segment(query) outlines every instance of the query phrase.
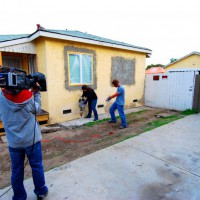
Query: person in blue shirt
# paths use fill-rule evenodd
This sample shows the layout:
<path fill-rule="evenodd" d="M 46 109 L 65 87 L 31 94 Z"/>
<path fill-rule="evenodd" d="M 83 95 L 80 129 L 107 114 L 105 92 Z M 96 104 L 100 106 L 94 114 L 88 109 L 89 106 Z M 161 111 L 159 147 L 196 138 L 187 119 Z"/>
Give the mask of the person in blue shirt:
<path fill-rule="evenodd" d="M 113 80 L 112 83 L 113 86 L 117 88 L 117 92 L 114 94 L 108 97 L 108 101 L 116 97 L 116 101 L 114 102 L 110 108 L 110 110 L 111 120 L 107 122 L 111 123 L 115 123 L 117 122 L 115 114 L 115 110 L 117 109 L 121 120 L 121 126 L 118 128 L 123 129 L 127 127 L 126 117 L 124 112 L 125 96 L 125 90 L 123 86 L 122 86 L 118 80 Z"/>

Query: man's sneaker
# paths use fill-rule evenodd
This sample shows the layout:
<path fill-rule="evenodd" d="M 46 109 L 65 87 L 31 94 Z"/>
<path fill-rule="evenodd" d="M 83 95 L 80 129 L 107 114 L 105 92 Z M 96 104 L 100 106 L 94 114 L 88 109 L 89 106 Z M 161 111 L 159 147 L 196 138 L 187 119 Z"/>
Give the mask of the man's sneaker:
<path fill-rule="evenodd" d="M 109 123 L 116 123 L 116 121 L 114 121 L 110 120 L 110 121 L 107 122 Z"/>
<path fill-rule="evenodd" d="M 98 121 L 98 119 L 96 118 L 92 121 Z"/>
<path fill-rule="evenodd" d="M 121 126 L 120 125 L 119 129 L 125 129 L 127 127 Z"/>
<path fill-rule="evenodd" d="M 37 195 L 37 200 L 45 200 L 48 194 L 48 190 L 44 195 Z"/>

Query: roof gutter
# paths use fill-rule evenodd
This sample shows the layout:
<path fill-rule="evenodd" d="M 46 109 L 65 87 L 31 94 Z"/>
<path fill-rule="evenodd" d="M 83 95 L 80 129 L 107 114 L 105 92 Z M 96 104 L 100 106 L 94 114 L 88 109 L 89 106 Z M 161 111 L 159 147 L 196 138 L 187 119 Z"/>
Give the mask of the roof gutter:
<path fill-rule="evenodd" d="M 19 44 L 25 43 L 29 42 L 29 38 L 28 37 L 24 37 L 26 38 L 15 39 L 7 41 L 1 42 L 0 43 L 0 49 L 2 47 L 6 47 Z"/>
<path fill-rule="evenodd" d="M 134 51 L 141 52 L 149 54 L 153 53 L 152 52 L 151 50 L 147 50 L 143 49 L 135 48 L 122 45 L 115 44 L 111 43 L 104 42 L 95 40 L 82 38 L 73 36 L 66 35 L 54 33 L 43 30 L 40 30 L 30 37 L 30 41 L 31 40 L 35 39 L 40 36 L 51 38 L 67 40 L 72 41 L 84 43 L 97 45 L 102 46 L 110 47 L 115 48 L 129 50 Z"/>

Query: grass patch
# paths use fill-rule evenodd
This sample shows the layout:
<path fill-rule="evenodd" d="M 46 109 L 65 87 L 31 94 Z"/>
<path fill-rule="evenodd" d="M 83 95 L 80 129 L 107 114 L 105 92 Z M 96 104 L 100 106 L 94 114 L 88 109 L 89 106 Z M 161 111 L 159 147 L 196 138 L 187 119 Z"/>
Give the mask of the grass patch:
<path fill-rule="evenodd" d="M 130 113 L 132 114 L 135 115 L 141 114 L 149 110 L 145 109 L 137 112 Z"/>
<path fill-rule="evenodd" d="M 176 115 L 172 115 L 167 117 L 161 118 L 152 122 L 149 122 L 143 129 L 145 132 L 156 128 L 164 125 L 179 119 L 183 117 Z"/>
<path fill-rule="evenodd" d="M 192 109 L 188 109 L 186 110 L 181 112 L 181 114 L 186 115 L 190 115 L 199 113 L 198 112 L 198 111 L 194 109 L 190 110 Z"/>
<path fill-rule="evenodd" d="M 93 127 L 95 125 L 105 122 L 110 120 L 110 118 L 107 118 L 93 122 L 90 122 L 86 124 L 84 124 L 88 127 Z M 147 111 L 149 111 L 145 109 L 137 112 L 133 112 L 126 115 L 127 117 L 133 115 L 138 115 L 143 113 Z M 120 116 L 117 116 L 116 119 L 120 119 Z"/>
<path fill-rule="evenodd" d="M 98 124 L 105 122 L 110 120 L 110 118 L 106 118 L 104 119 L 92 122 L 90 122 L 86 124 L 85 125 L 89 127 L 91 127 Z M 115 118 L 119 119 L 119 115 L 118 117 Z"/>
<path fill-rule="evenodd" d="M 126 140 L 137 136 L 147 131 L 149 131 L 164 125 L 177 120 L 181 118 L 183 118 L 183 116 L 177 115 L 172 115 L 167 117 L 161 118 L 160 119 L 147 123 L 143 128 L 142 127 L 143 131 L 142 133 L 139 133 L 135 135 L 129 135 L 124 138 L 116 143 L 116 144 L 122 142 Z"/>

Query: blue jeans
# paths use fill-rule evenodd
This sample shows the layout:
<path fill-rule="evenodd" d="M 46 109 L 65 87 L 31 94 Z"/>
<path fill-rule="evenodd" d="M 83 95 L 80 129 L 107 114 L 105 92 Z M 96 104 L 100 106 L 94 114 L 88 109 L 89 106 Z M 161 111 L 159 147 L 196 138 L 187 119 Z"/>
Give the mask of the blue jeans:
<path fill-rule="evenodd" d="M 97 118 L 98 120 L 98 114 L 96 109 L 97 99 L 90 101 L 88 101 L 88 115 L 86 116 L 91 117 L 92 113 L 93 110 L 93 112 L 96 120 Z"/>
<path fill-rule="evenodd" d="M 24 178 L 24 165 L 25 155 L 27 155 L 32 171 L 33 180 L 35 188 L 34 191 L 36 195 L 41 195 L 45 194 L 48 190 L 48 189 L 45 185 L 45 180 L 43 167 L 42 160 L 42 155 L 41 142 L 37 142 L 35 145 L 24 148 L 13 148 L 9 147 L 10 157 L 11 157 L 12 169 L 11 182 L 14 194 L 13 198 L 11 199 L 16 200 L 26 200 L 27 196 L 24 186 L 23 182 Z"/>
<path fill-rule="evenodd" d="M 124 112 L 124 105 L 120 105 L 115 102 L 114 102 L 110 108 L 111 121 L 112 120 L 114 122 L 118 121 L 116 120 L 115 111 L 117 109 L 121 120 L 121 124 L 124 128 L 125 127 L 127 126 L 125 113 Z"/>

